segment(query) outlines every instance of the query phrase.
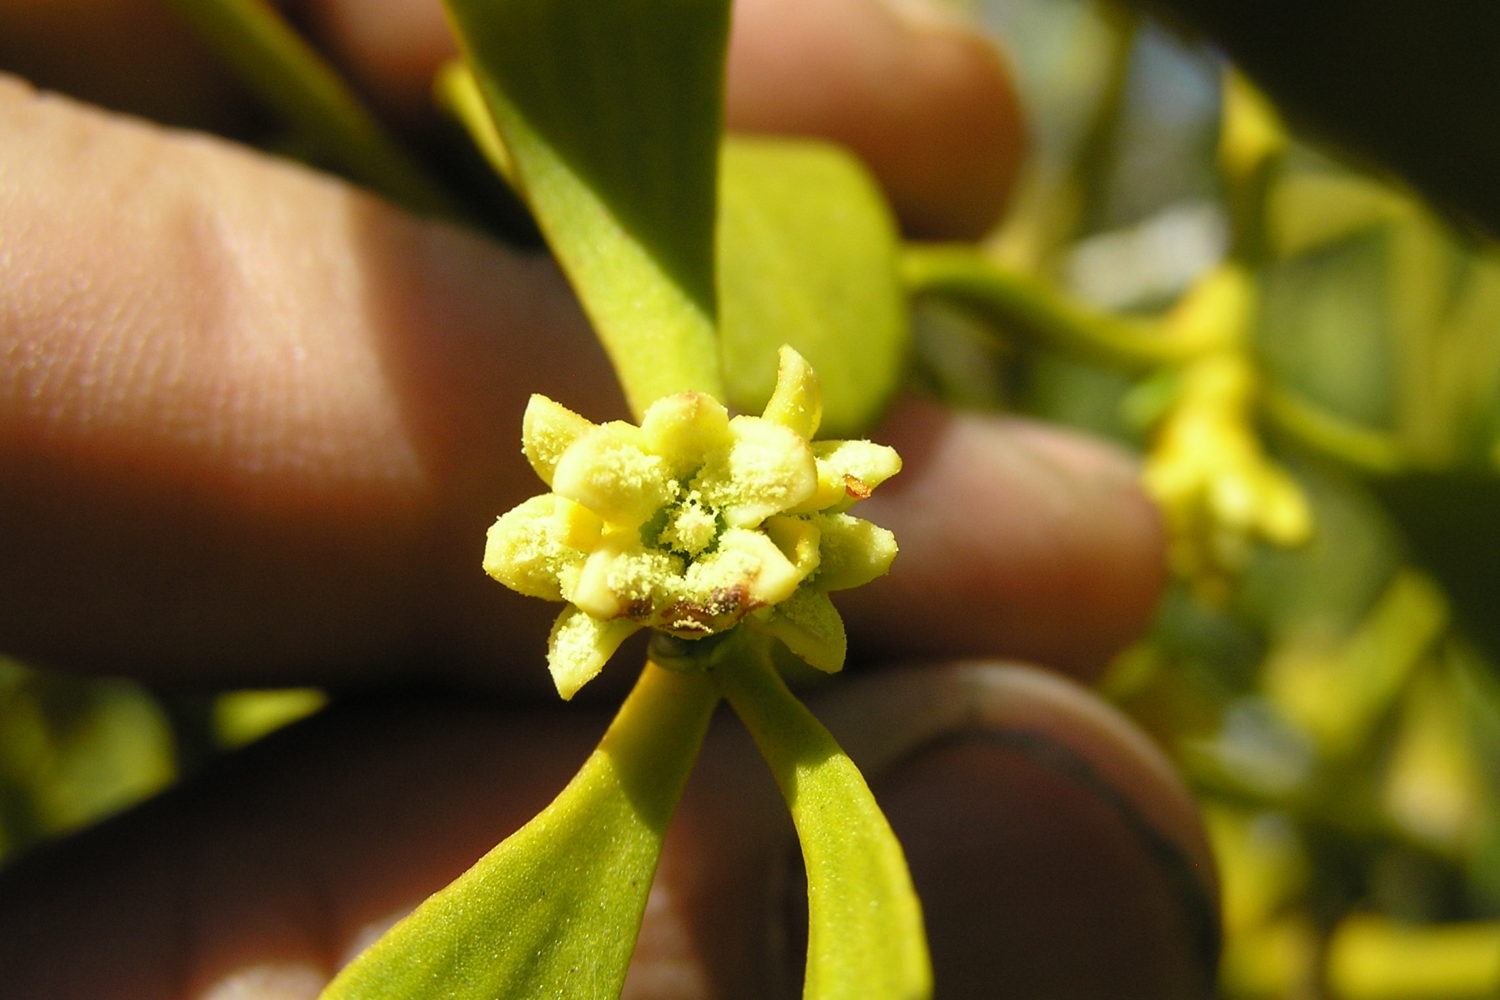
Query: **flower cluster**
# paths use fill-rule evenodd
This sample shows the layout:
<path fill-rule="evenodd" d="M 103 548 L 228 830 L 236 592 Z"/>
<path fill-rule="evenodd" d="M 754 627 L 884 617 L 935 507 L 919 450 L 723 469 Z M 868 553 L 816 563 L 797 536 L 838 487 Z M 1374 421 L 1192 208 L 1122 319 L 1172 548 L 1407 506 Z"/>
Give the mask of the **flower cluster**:
<path fill-rule="evenodd" d="M 1286 548 L 1304 543 L 1312 533 L 1312 522 L 1306 499 L 1296 481 L 1265 454 L 1251 426 L 1250 413 L 1256 378 L 1248 360 L 1237 354 L 1221 354 L 1196 362 L 1185 372 L 1180 397 L 1158 430 L 1158 440 L 1146 462 L 1145 485 L 1163 508 L 1173 536 L 1169 552 L 1175 571 L 1197 584 L 1203 597 L 1215 598 L 1246 561 L 1251 540 L 1261 539 Z"/>
<path fill-rule="evenodd" d="M 821 419 L 821 395 L 815 373 L 800 354 L 783 347 L 775 391 L 762 416 L 731 416 L 719 401 L 698 392 L 663 397 L 647 409 L 639 426 L 617 421 L 597 425 L 543 396 L 532 396 L 523 421 L 524 455 L 552 492 L 533 497 L 500 517 L 489 532 L 483 568 L 518 593 L 568 603 L 552 629 L 547 660 L 559 693 L 567 699 L 594 676 L 627 636 L 647 626 L 691 641 L 744 624 L 775 636 L 814 667 L 831 672 L 842 667 L 846 644 L 842 623 L 826 592 L 861 585 L 885 573 L 897 551 L 892 534 L 844 511 L 901 468 L 895 450 L 865 441 L 810 441 Z"/>

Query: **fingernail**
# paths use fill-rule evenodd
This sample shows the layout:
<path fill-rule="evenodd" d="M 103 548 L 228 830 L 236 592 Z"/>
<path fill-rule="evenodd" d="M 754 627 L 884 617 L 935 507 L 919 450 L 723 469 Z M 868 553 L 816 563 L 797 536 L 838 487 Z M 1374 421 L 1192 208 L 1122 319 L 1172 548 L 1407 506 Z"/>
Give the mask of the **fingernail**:
<path fill-rule="evenodd" d="M 977 728 L 948 734 L 890 767 L 872 784 L 906 850 L 926 917 L 938 994 L 944 998 L 1013 995 L 1031 998 L 1202 998 L 1211 994 L 1219 942 L 1217 909 L 1188 851 L 1137 809 L 1129 796 L 1068 745 L 1042 730 Z"/>

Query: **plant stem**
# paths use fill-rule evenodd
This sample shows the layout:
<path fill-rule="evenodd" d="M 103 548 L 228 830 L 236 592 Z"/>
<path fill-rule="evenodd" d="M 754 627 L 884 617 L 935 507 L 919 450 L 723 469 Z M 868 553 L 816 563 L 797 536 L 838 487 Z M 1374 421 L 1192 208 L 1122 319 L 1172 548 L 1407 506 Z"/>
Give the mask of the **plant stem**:
<path fill-rule="evenodd" d="M 1262 410 L 1271 425 L 1298 445 L 1364 476 L 1375 478 L 1395 476 L 1409 470 L 1411 464 L 1400 441 L 1393 435 L 1358 424 L 1334 414 L 1293 391 L 1274 385 L 1265 385 L 1262 392 Z"/>
<path fill-rule="evenodd" d="M 1078 305 L 1044 283 L 997 265 L 977 248 L 955 245 L 917 245 L 906 248 L 901 261 L 904 282 L 912 296 L 931 296 L 956 303 L 974 312 L 1004 333 L 1080 360 L 1134 373 L 1144 373 L 1165 365 L 1180 364 L 1203 354 L 1215 344 L 1207 338 L 1175 336 L 1153 324 L 1133 322 Z"/>

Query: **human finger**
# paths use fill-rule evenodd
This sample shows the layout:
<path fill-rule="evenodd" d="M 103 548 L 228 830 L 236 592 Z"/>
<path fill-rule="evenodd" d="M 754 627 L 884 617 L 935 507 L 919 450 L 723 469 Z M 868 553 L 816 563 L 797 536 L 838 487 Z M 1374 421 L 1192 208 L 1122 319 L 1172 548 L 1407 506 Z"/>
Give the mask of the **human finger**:
<path fill-rule="evenodd" d="M 930 402 L 911 400 L 899 404 L 876 435 L 902 453 L 906 468 L 859 507 L 859 514 L 893 530 L 902 549 L 888 577 L 836 597 L 849 615 L 853 639 L 872 655 L 883 649 L 905 656 L 1005 655 L 1060 668 L 1080 677 L 1097 677 L 1112 655 L 1139 636 L 1148 624 L 1167 578 L 1160 513 L 1141 490 L 1136 461 L 1107 443 L 1029 420 L 959 413 Z"/>
<path fill-rule="evenodd" d="M 973 238 L 984 234 L 999 218 L 1016 178 L 1025 146 L 1024 123 L 1010 73 L 995 44 L 972 25 L 937 4 L 910 0 L 819 0 L 754 0 L 736 5 L 729 54 L 727 110 L 729 127 L 750 131 L 813 136 L 838 142 L 860 154 L 886 190 L 907 233 L 924 238 Z"/>
<path fill-rule="evenodd" d="M 355 665 L 365 675 L 418 648 L 441 653 L 454 594 L 469 612 L 476 598 L 497 637 L 534 619 L 496 606 L 476 566 L 485 522 L 529 491 L 531 476 L 514 440 L 528 392 L 589 398 L 604 411 L 620 407 L 608 370 L 564 284 L 548 261 L 496 248 L 468 232 L 411 217 L 336 181 L 210 139 L 168 132 L 103 114 L 10 81 L 0 86 L 0 337 L 7 363 L 0 367 L 1 559 L 4 646 L 42 662 L 166 675 L 185 669 L 199 677 L 318 663 L 326 680 Z"/>
<path fill-rule="evenodd" d="M 924 237 L 961 238 L 981 234 L 995 222 L 1014 181 L 1024 142 L 1022 120 L 1008 70 L 996 46 L 972 25 L 924 3 L 874 0 L 738 0 L 728 62 L 727 117 L 731 129 L 821 137 L 845 144 L 863 157 L 885 188 L 909 232 Z M 246 94 L 227 77 L 212 53 L 165 8 L 150 0 L 29 0 L 0 7 L 0 68 L 105 106 L 176 125 L 190 124 L 232 134 L 256 120 Z M 440 0 L 287 0 L 279 5 L 357 84 L 382 112 L 419 131 L 433 117 L 432 75 L 457 50 Z M 127 34 L 135 44 L 117 44 Z"/>
<path fill-rule="evenodd" d="M 527 395 L 539 390 L 600 420 L 622 415 L 618 390 L 572 299 L 551 265 L 437 223 L 417 220 L 342 184 L 211 140 L 163 132 L 10 85 L 0 88 L 0 118 L 9 139 L 0 162 L 0 340 L 9 362 L 0 371 L 0 525 L 1 643 L 41 663 L 204 683 L 338 683 L 430 659 L 515 687 L 546 684 L 545 677 L 514 668 L 542 645 L 553 607 L 507 593 L 478 572 L 483 533 L 495 516 L 541 488 L 515 443 Z M 905 549 L 890 580 L 847 598 L 852 624 L 867 626 L 889 655 L 950 651 L 1037 656 L 1091 668 L 1140 626 L 1160 585 L 1160 540 L 1153 517 L 1118 456 L 1068 437 L 911 404 L 893 417 L 889 430 L 910 467 L 869 502 L 869 515 L 898 529 Z"/>
<path fill-rule="evenodd" d="M 582 758 L 603 720 L 585 710 L 546 716 L 476 701 L 406 696 L 343 706 L 250 749 L 244 759 L 0 875 L 0 956 L 15 1000 L 161 1000 L 252 995 L 269 1000 L 312 997 L 342 961 L 539 808 Z M 973 663 L 865 676 L 848 682 L 818 708 L 868 774 L 907 850 L 929 924 L 940 994 L 948 1000 L 995 995 L 1190 998 L 1208 995 L 1217 938 L 1212 864 L 1186 792 L 1145 738 L 1080 688 L 1037 670 Z M 635 1000 L 747 1000 L 796 995 L 802 915 L 792 832 L 768 775 L 736 724 L 713 732 L 672 826 L 625 996 Z"/>
<path fill-rule="evenodd" d="M 1023 144 L 1023 126 L 1009 72 L 996 47 L 972 25 L 924 4 L 870 0 L 742 0 L 734 5 L 726 94 L 728 126 L 732 129 L 819 137 L 842 143 L 861 155 L 885 188 L 908 231 L 920 236 L 958 238 L 980 235 L 996 221 L 1013 184 Z M 432 71 L 454 53 L 454 43 L 437 0 L 326 0 L 312 6 L 315 28 L 342 61 L 382 102 L 412 118 L 428 111 Z"/>

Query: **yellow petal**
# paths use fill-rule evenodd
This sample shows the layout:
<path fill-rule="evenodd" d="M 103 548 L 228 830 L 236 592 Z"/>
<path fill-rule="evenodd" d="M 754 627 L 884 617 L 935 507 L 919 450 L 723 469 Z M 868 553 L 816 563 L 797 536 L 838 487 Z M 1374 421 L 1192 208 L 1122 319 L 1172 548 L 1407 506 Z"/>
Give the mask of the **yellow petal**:
<path fill-rule="evenodd" d="M 640 525 L 674 497 L 677 488 L 665 459 L 646 451 L 640 429 L 621 422 L 611 422 L 591 428 L 570 445 L 557 462 L 553 477 L 553 491 L 585 506 L 613 525 L 632 527 Z"/>
<path fill-rule="evenodd" d="M 790 512 L 807 513 L 826 510 L 840 511 L 869 496 L 875 488 L 900 471 L 902 465 L 900 457 L 893 448 L 863 440 L 836 440 L 812 443 L 818 477 L 818 489 L 811 498 Z"/>
<path fill-rule="evenodd" d="M 1262 509 L 1259 521 L 1260 530 L 1264 537 L 1275 544 L 1290 547 L 1306 543 L 1312 536 L 1312 517 L 1306 497 L 1295 480 L 1283 471 L 1274 467 L 1268 469 Z"/>
<path fill-rule="evenodd" d="M 796 655 L 815 668 L 830 673 L 839 671 L 843 666 L 847 651 L 847 638 L 841 617 L 825 593 L 804 588 L 788 600 L 768 610 L 766 614 L 753 616 L 747 624 L 780 640 Z"/>
<path fill-rule="evenodd" d="M 523 417 L 522 441 L 524 454 L 540 478 L 551 487 L 555 468 L 562 454 L 580 437 L 595 426 L 591 421 L 540 394 L 532 394 Z"/>
<path fill-rule="evenodd" d="M 676 478 L 686 477 L 702 465 L 707 455 L 727 449 L 733 442 L 729 432 L 729 415 L 723 404 L 707 394 L 690 392 L 664 397 L 649 405 L 642 421 L 641 429 L 646 449 L 666 460 Z"/>
<path fill-rule="evenodd" d="M 545 494 L 531 498 L 500 517 L 488 531 L 483 566 L 490 576 L 521 594 L 552 600 L 563 600 L 563 582 L 575 576 L 585 559 L 587 550 L 598 537 L 601 525 L 597 517 L 577 504 L 554 494 Z"/>
<path fill-rule="evenodd" d="M 847 589 L 860 586 L 887 573 L 898 551 L 894 535 L 889 531 L 870 522 L 844 514 L 818 515 L 814 519 L 821 529 L 821 565 L 809 585 L 824 591 Z"/>
<path fill-rule="evenodd" d="M 807 518 L 777 515 L 767 519 L 761 528 L 804 579 L 818 569 L 821 558 L 820 550 L 821 534 L 820 526 Z"/>
<path fill-rule="evenodd" d="M 559 694 L 566 701 L 598 673 L 624 640 L 643 626 L 628 619 L 599 620 L 571 606 L 563 611 L 555 621 L 549 640 L 548 665 Z"/>
<path fill-rule="evenodd" d="M 799 506 L 813 496 L 817 488 L 817 471 L 811 450 L 805 440 L 784 426 L 761 418 L 740 416 L 731 419 L 729 428 L 734 442 L 727 452 L 710 457 L 693 482 L 705 501 L 720 510 L 730 527 L 755 527 L 768 516 Z"/>
<path fill-rule="evenodd" d="M 788 599 L 809 571 L 795 565 L 771 538 L 756 530 L 731 528 L 723 533 L 715 551 L 693 563 L 684 574 L 684 597 L 696 609 L 701 609 L 719 628 L 726 627 L 749 610 Z"/>
<path fill-rule="evenodd" d="M 780 347 L 777 380 L 773 393 L 763 413 L 763 418 L 784 426 L 806 440 L 813 438 L 821 421 L 822 411 L 822 399 L 820 383 L 811 365 L 796 351 L 788 345 Z"/>
<path fill-rule="evenodd" d="M 626 616 L 641 620 L 649 618 L 663 593 L 670 593 L 680 579 L 683 561 L 674 555 L 643 547 L 636 531 L 627 530 L 606 535 L 583 564 L 574 586 L 563 590 L 564 597 L 593 616 L 604 619 Z"/>

